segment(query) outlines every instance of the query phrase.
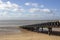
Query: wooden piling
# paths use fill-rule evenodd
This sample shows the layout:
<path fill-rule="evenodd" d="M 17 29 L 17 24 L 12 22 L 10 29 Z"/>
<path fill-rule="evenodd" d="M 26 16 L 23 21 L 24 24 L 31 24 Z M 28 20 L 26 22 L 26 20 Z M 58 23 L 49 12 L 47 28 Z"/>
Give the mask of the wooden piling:
<path fill-rule="evenodd" d="M 43 28 L 42 26 L 42 31 L 40 32 L 43 32 Z"/>
<path fill-rule="evenodd" d="M 49 36 L 52 32 L 52 27 L 49 27 L 48 30 L 48 34 Z"/>

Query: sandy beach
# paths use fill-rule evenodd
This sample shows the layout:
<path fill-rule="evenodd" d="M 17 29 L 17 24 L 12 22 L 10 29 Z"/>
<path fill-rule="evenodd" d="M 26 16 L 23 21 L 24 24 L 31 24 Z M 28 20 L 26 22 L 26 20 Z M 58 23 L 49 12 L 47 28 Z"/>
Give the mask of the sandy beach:
<path fill-rule="evenodd" d="M 37 32 L 33 32 L 25 29 L 21 29 L 21 28 L 9 28 L 11 29 L 10 31 L 9 30 L 8 31 L 5 31 L 3 30 L 3 31 L 0 31 L 0 40 L 60 40 L 60 36 L 56 34 L 55 35 L 51 35 L 49 36 L 48 34 L 45 33 L 37 33 Z M 9 29 L 8 27 L 7 29 Z M 11 30 L 13 30 L 11 31 Z M 2 28 L 3 29 L 3 28 Z"/>

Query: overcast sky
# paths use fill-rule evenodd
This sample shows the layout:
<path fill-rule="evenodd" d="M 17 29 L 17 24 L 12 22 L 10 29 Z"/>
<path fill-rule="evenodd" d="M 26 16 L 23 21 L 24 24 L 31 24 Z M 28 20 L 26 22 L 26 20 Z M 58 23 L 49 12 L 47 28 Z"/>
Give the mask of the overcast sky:
<path fill-rule="evenodd" d="M 0 0 L 0 20 L 59 20 L 60 18 L 60 0 Z"/>

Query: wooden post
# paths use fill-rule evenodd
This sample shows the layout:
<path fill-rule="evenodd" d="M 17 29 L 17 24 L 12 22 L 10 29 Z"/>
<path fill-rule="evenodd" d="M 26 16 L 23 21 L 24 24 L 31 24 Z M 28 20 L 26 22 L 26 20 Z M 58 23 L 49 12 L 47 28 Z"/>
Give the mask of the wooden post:
<path fill-rule="evenodd" d="M 43 26 L 42 28 L 42 33 L 43 31 Z"/>
<path fill-rule="evenodd" d="M 52 27 L 49 27 L 48 30 L 48 34 L 50 35 L 52 31 Z"/>
<path fill-rule="evenodd" d="M 36 27 L 36 31 L 39 32 L 39 27 Z"/>

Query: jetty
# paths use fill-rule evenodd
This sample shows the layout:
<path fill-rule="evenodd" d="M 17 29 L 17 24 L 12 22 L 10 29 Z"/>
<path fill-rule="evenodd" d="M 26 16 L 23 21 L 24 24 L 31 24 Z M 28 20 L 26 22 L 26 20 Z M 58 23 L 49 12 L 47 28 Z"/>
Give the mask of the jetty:
<path fill-rule="evenodd" d="M 35 29 L 38 33 L 40 28 L 43 30 L 41 31 L 42 33 L 44 29 L 42 28 L 48 28 L 48 34 L 49 36 L 52 32 L 52 28 L 60 28 L 60 24 L 59 20 L 57 21 L 53 21 L 42 23 L 33 24 L 21 26 L 21 28 L 30 30 L 34 31 Z"/>

